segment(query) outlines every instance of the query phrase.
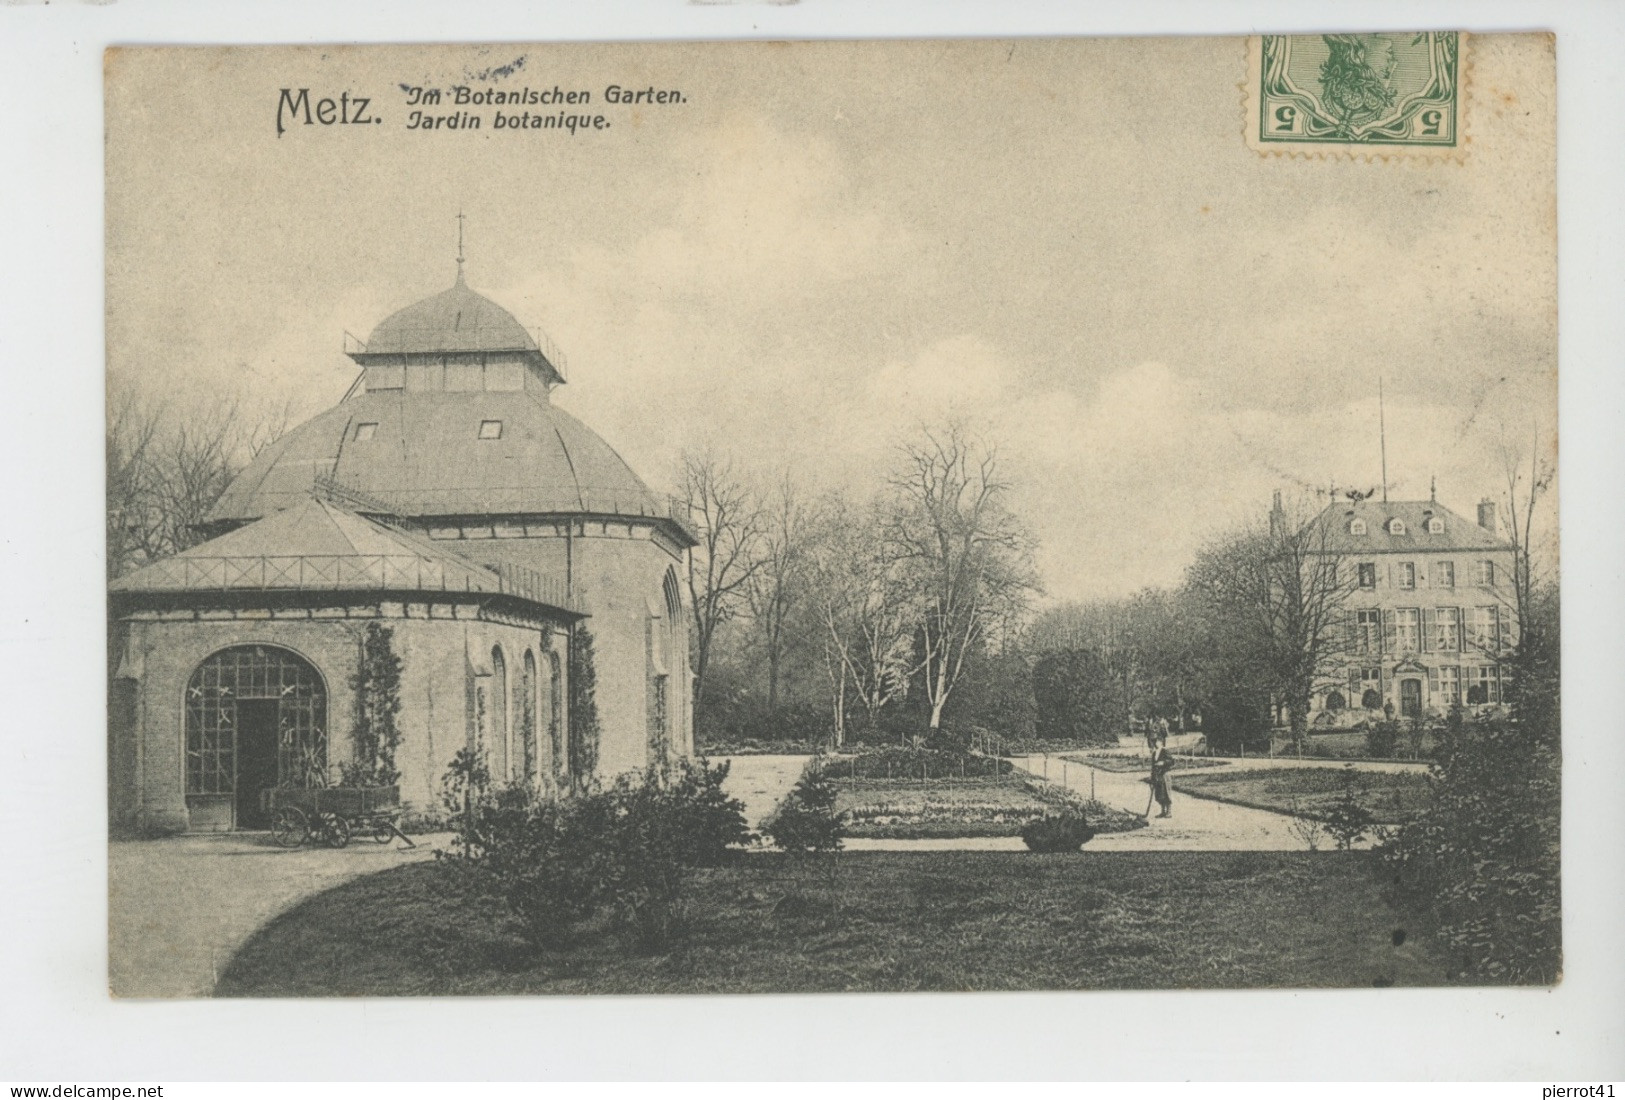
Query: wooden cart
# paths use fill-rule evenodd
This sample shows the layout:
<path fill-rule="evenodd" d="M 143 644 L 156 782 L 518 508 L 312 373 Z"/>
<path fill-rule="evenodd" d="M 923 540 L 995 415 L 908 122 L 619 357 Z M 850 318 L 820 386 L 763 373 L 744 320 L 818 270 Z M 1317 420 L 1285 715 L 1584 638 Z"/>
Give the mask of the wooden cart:
<path fill-rule="evenodd" d="M 344 848 L 353 837 L 371 836 L 377 843 L 384 844 L 397 837 L 409 847 L 416 846 L 399 828 L 400 803 L 398 786 L 346 788 L 273 788 L 263 792 L 266 808 L 272 815 L 272 837 L 277 844 L 291 848 L 307 843 L 335 848 Z"/>

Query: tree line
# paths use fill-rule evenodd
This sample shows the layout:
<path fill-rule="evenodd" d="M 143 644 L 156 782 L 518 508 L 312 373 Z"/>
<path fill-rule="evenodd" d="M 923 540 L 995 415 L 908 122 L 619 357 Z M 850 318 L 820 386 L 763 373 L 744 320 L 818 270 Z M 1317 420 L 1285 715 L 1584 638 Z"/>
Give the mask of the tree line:
<path fill-rule="evenodd" d="M 682 484 L 701 543 L 689 557 L 697 734 L 703 746 L 746 739 L 844 742 L 850 737 L 930 737 L 988 700 L 987 677 L 1016 639 L 1039 587 L 1032 560 L 1035 538 L 1013 510 L 997 448 L 958 422 L 922 430 L 897 448 L 891 464 L 868 484 L 816 495 L 786 472 L 765 484 L 753 481 L 731 458 L 713 452 L 684 456 Z"/>
<path fill-rule="evenodd" d="M 1032 614 L 1039 587 L 1032 570 L 1033 538 L 1011 509 L 994 450 L 955 427 L 907 443 L 870 491 L 810 496 L 786 474 L 759 490 L 715 454 L 685 459 L 685 486 L 702 538 L 689 579 L 695 615 L 696 732 L 703 746 L 749 739 L 815 741 L 923 737 L 981 726 L 1008 738 L 1109 744 L 1153 719 L 1201 732 L 1230 747 L 1258 743 L 1279 725 L 1302 744 L 1316 698 L 1345 683 L 1359 570 L 1326 511 L 1328 501 L 1309 492 L 1207 540 L 1175 585 L 1149 588 L 1124 598 L 1068 602 Z M 1514 552 L 1513 582 L 1499 596 L 1518 633 L 1485 651 L 1496 661 L 1507 659 L 1555 602 L 1555 579 L 1538 568 L 1530 537 L 1539 498 L 1552 483 L 1549 468 L 1508 458 L 1505 502 Z"/>

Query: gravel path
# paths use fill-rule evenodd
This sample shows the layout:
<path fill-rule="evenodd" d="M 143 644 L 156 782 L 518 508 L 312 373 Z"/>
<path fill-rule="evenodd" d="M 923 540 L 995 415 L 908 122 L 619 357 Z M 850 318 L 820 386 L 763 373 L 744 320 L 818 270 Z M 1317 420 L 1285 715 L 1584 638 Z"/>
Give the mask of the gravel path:
<path fill-rule="evenodd" d="M 806 755 L 740 755 L 713 757 L 712 762 L 727 762 L 730 767 L 724 786 L 726 793 L 744 802 L 746 819 L 750 828 L 757 829 L 795 785 L 811 757 Z"/>
<path fill-rule="evenodd" d="M 137 998 L 201 997 L 211 994 L 219 973 L 242 943 L 262 924 L 308 896 L 355 877 L 431 856 L 449 837 L 414 837 L 417 849 L 403 850 L 398 842 L 383 846 L 368 840 L 340 850 L 307 848 L 283 849 L 272 845 L 265 834 L 227 833 L 109 844 L 109 983 L 113 996 Z"/>
<path fill-rule="evenodd" d="M 1222 850 L 1245 851 L 1306 850 L 1308 845 L 1294 830 L 1291 816 L 1184 796 L 1175 791 L 1171 818 L 1163 819 L 1152 816 L 1146 828 L 1127 833 L 1102 835 L 1090 841 L 1087 850 Z M 1142 774 L 1104 771 L 1073 762 L 1037 755 L 1012 758 L 1018 767 L 1064 785 L 1085 796 L 1090 795 L 1092 774 L 1094 796 L 1103 803 L 1138 814 L 1145 812 L 1150 792 Z"/>

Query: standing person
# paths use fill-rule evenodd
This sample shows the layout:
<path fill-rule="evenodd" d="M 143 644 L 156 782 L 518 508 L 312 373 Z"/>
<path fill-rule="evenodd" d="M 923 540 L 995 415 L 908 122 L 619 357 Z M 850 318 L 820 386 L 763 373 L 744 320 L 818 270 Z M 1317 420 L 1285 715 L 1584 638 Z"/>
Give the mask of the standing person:
<path fill-rule="evenodd" d="M 1171 731 L 1170 722 L 1165 715 L 1158 719 L 1159 738 L 1165 743 Z"/>
<path fill-rule="evenodd" d="M 1152 796 L 1161 808 L 1157 816 L 1161 818 L 1171 817 L 1171 795 L 1167 779 L 1168 773 L 1174 766 L 1173 759 L 1167 748 L 1166 733 L 1158 737 L 1151 761 L 1150 783 Z"/>

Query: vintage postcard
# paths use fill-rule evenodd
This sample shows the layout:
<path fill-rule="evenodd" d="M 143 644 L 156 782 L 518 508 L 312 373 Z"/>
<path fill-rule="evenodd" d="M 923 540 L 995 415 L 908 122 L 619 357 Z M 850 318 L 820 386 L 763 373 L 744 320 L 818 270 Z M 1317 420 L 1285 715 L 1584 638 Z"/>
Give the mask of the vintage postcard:
<path fill-rule="evenodd" d="M 1441 29 L 1229 38 L 111 49 L 106 56 L 109 987 L 120 998 L 1551 985 L 1560 981 L 1555 74 L 1553 38 Z"/>

